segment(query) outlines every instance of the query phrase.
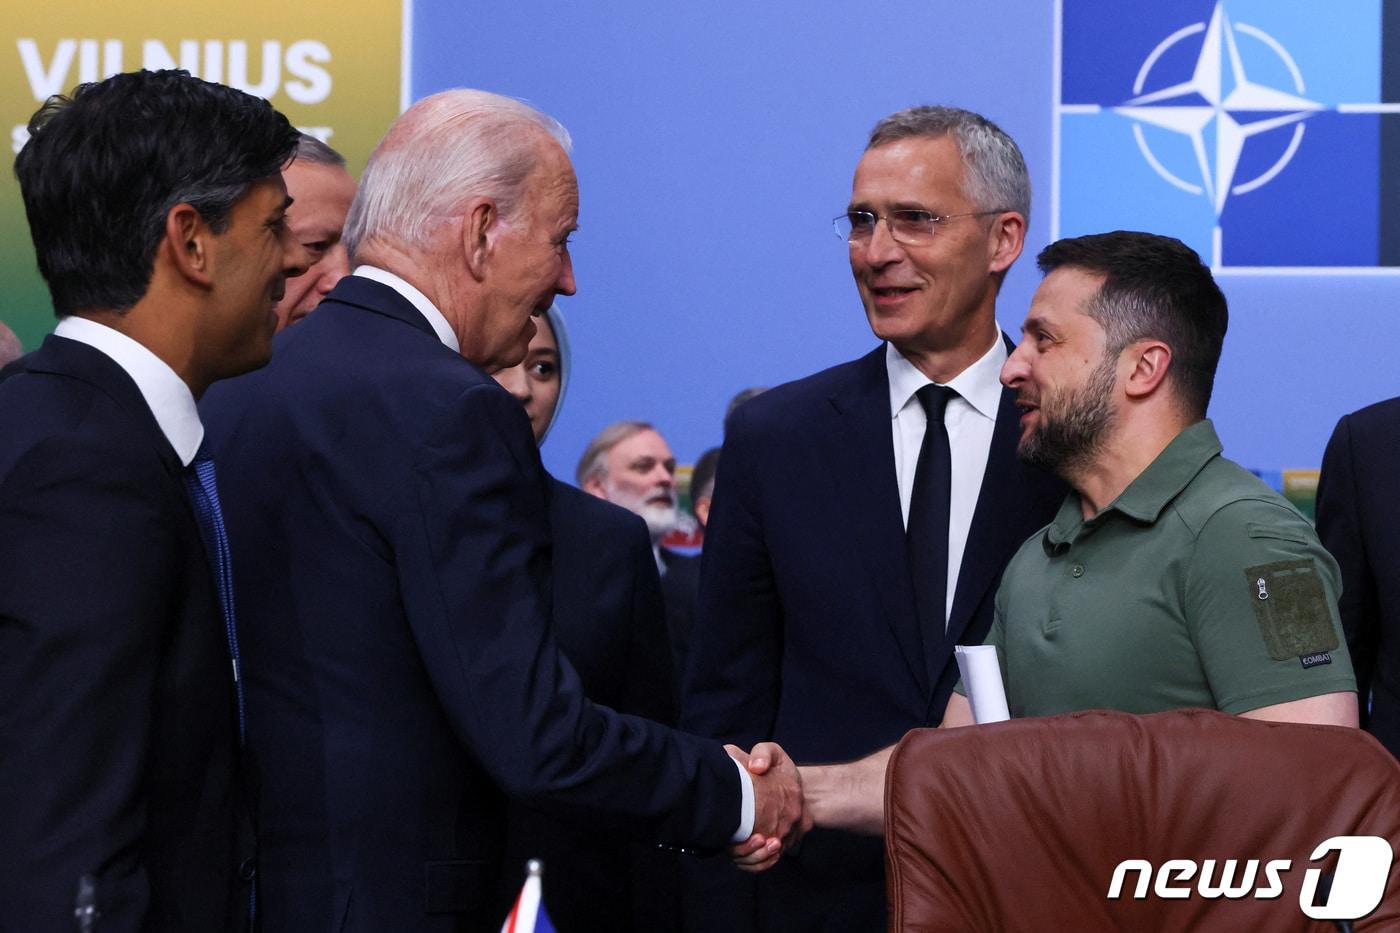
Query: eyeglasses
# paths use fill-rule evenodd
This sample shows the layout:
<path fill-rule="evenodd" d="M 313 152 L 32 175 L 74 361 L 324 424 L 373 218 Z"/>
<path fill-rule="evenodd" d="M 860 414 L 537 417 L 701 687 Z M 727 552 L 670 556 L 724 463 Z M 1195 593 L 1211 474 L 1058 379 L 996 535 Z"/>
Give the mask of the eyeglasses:
<path fill-rule="evenodd" d="M 1005 212 L 1001 210 L 970 212 L 945 215 L 939 215 L 929 211 L 913 209 L 900 209 L 882 215 L 867 211 L 849 211 L 832 219 L 837 237 L 852 243 L 862 243 L 872 236 L 879 220 L 884 219 L 893 240 L 901 245 L 912 246 L 925 245 L 933 239 L 939 226 L 957 218 L 992 215 Z"/>

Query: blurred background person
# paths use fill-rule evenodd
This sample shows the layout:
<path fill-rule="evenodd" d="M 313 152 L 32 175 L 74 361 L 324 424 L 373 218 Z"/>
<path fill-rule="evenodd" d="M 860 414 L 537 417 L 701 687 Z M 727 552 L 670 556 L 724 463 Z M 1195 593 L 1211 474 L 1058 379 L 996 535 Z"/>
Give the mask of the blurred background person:
<path fill-rule="evenodd" d="M 697 461 L 693 469 L 691 483 L 691 510 L 702 531 L 706 525 L 713 496 L 715 477 L 721 449 L 716 447 L 706 450 Z"/>
<path fill-rule="evenodd" d="M 675 487 L 676 460 L 670 446 L 652 424 L 641 421 L 618 421 L 607 426 L 589 442 L 578 463 L 576 477 L 579 487 L 597 497 L 614 503 L 642 517 L 648 527 L 658 568 L 664 577 L 669 565 L 681 556 L 660 547 L 660 542 L 678 523 L 679 517 Z"/>
<path fill-rule="evenodd" d="M 690 637 L 699 591 L 701 555 L 672 554 L 662 585 L 667 627 L 670 635 L 674 666 L 679 683 L 684 674 Z M 721 448 L 710 448 L 702 454 L 692 470 L 690 496 L 692 513 L 701 531 L 703 549 L 703 533 L 708 517 L 713 494 L 715 476 Z"/>
<path fill-rule="evenodd" d="M 646 524 L 635 514 L 556 479 L 551 483 L 549 517 L 553 538 L 552 631 L 565 656 L 577 670 L 588 698 L 616 709 L 672 725 L 676 718 L 677 690 L 662 603 L 661 585 Z M 514 800 L 509 805 L 506 866 L 522 866 L 530 857 L 543 860 L 548 875 L 543 894 L 549 917 L 560 929 L 632 931 L 674 929 L 679 925 L 675 854 L 581 828 Z M 537 442 L 543 443 L 565 397 L 571 366 L 567 330 L 556 305 L 540 318 L 522 364 L 495 372 L 492 376 L 524 406 Z M 519 886 L 520 878 L 507 871 L 505 895 Z"/>
<path fill-rule="evenodd" d="M 732 398 L 727 406 L 723 424 L 724 431 L 727 435 L 732 419 L 735 413 L 740 406 L 768 390 L 768 386 L 757 386 L 747 388 L 737 393 Z"/>
<path fill-rule="evenodd" d="M 286 291 L 276 308 L 279 331 L 309 314 L 350 270 L 348 252 L 341 241 L 345 220 L 356 191 L 356 184 L 346 168 L 346 160 L 334 149 L 312 136 L 301 134 L 295 158 L 282 173 L 292 204 L 286 216 L 292 235 L 306 251 L 310 265 L 304 275 L 288 281 Z"/>

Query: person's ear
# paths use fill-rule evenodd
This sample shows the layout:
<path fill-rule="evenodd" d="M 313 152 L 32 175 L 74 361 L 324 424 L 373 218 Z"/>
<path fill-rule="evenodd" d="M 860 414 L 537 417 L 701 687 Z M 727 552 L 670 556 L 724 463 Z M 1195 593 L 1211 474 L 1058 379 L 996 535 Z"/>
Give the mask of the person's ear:
<path fill-rule="evenodd" d="M 582 484 L 583 490 L 599 498 L 606 499 L 607 497 L 601 474 L 595 472 L 591 475 L 585 478 Z"/>
<path fill-rule="evenodd" d="M 711 497 L 707 496 L 701 496 L 695 498 L 692 503 L 692 510 L 703 529 L 707 524 L 712 501 Z"/>
<path fill-rule="evenodd" d="M 493 199 L 483 197 L 474 199 L 469 203 L 461 221 L 461 235 L 463 256 L 466 267 L 473 279 L 479 282 L 485 278 L 489 261 L 494 251 L 495 240 L 500 228 L 500 217 L 498 207 Z"/>
<path fill-rule="evenodd" d="M 1136 342 L 1124 350 L 1130 365 L 1124 390 L 1130 399 L 1144 399 L 1155 393 L 1167 377 L 1172 359 L 1172 351 L 1168 345 L 1158 340 L 1142 340 Z"/>
<path fill-rule="evenodd" d="M 159 248 L 165 252 L 176 271 L 187 280 L 205 287 L 212 286 L 214 280 L 213 231 L 195 207 L 187 203 L 179 203 L 170 209 L 165 217 L 164 236 Z"/>
<path fill-rule="evenodd" d="M 997 216 L 992 225 L 988 241 L 989 257 L 989 271 L 994 274 L 1001 274 L 1007 271 L 1020 255 L 1024 246 L 1025 226 L 1025 219 L 1020 213 L 1013 211 L 1006 211 Z"/>

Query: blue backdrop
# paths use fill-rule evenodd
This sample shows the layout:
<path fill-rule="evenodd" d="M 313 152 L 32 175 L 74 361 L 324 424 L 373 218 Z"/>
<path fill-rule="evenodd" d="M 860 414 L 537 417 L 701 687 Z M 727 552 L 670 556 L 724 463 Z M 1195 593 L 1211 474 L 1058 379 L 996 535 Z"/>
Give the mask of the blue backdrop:
<path fill-rule="evenodd" d="M 843 208 L 865 135 L 879 116 L 916 103 L 949 103 L 986 113 L 1018 140 L 1037 188 L 1025 253 L 1005 284 L 998 317 L 1014 337 L 1038 280 L 1032 257 L 1049 241 L 1056 99 L 1056 12 L 1047 0 L 987 3 L 902 0 L 864 4 L 818 0 L 697 4 L 516 2 L 464 5 L 446 0 L 413 0 L 412 97 L 455 86 L 474 86 L 527 99 L 570 128 L 582 195 L 581 227 L 574 252 L 579 294 L 562 302 L 574 343 L 575 363 L 567 406 L 543 453 L 550 470 L 568 478 L 587 438 L 612 419 L 639 418 L 655 422 L 685 462 L 719 441 L 724 404 L 741 387 L 786 381 L 864 353 L 874 345 L 849 274 L 845 246 L 832 234 L 828 220 Z M 1400 279 L 1386 275 L 1220 275 L 1233 316 L 1211 412 L 1231 457 L 1256 468 L 1314 467 L 1339 415 L 1397 392 L 1391 325 Z M 1290 239 L 1336 224 L 1337 205 L 1321 195 L 1292 204 L 1279 221 Z M 1343 39 L 1375 57 L 1379 25 L 1370 33 Z M 1099 2 L 1130 16 L 1137 4 Z M 1375 229 L 1374 214 L 1357 222 Z"/>

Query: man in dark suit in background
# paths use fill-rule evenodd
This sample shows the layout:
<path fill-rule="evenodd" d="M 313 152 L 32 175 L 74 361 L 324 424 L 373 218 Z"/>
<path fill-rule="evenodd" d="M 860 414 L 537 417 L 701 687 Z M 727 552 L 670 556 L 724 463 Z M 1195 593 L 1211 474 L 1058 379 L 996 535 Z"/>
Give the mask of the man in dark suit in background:
<path fill-rule="evenodd" d="M 60 322 L 41 348 L 7 368 L 0 384 L 0 928 L 9 932 L 247 930 L 253 848 L 240 783 L 234 618 L 222 612 L 214 581 L 228 580 L 209 509 L 219 503 L 195 402 L 212 382 L 262 365 L 269 358 L 276 302 L 306 260 L 282 220 L 289 200 L 278 170 L 295 150 L 297 132 L 266 101 L 177 72 L 140 72 L 78 87 L 71 99 L 54 97 L 34 116 L 16 167 L 40 267 Z"/>
<path fill-rule="evenodd" d="M 703 560 L 699 613 L 692 633 L 682 722 L 686 728 L 735 743 L 775 739 L 799 762 L 843 761 L 888 745 L 916 726 L 937 725 L 957 675 L 951 647 L 982 642 L 991 621 L 993 596 L 1002 568 L 1019 544 L 1052 516 L 1065 490 L 1057 480 L 1017 463 L 1018 411 L 998 377 L 1010 345 L 995 321 L 996 296 L 1005 274 L 1020 253 L 1030 204 L 1030 184 L 1020 151 L 1004 132 L 976 113 L 926 106 L 894 114 L 876 125 L 855 174 L 850 207 L 835 223 L 849 243 L 851 266 L 869 323 L 883 344 L 863 358 L 764 393 L 736 410 L 727 429 Z M 754 915 L 763 929 L 856 931 L 885 929 L 883 853 L 879 842 L 819 829 L 775 870 L 758 879 Z M 743 908 L 716 921 L 720 927 L 749 920 Z"/>
<path fill-rule="evenodd" d="M 666 618 L 678 684 L 678 694 L 680 689 L 679 678 L 683 676 L 698 595 L 701 556 L 666 552 L 667 571 L 661 582 Z M 692 513 L 703 535 L 713 497 L 714 481 L 720 449 L 710 448 L 697 460 L 691 475 L 690 497 Z"/>
<path fill-rule="evenodd" d="M 1400 757 L 1400 575 L 1400 411 L 1399 397 L 1372 405 L 1341 418 L 1326 448 L 1317 493 L 1316 510 L 1318 535 L 1341 567 L 1343 588 L 1339 607 L 1356 677 L 1363 727 L 1377 737 L 1393 755 Z"/>
<path fill-rule="evenodd" d="M 678 526 L 680 520 L 675 482 L 676 459 L 669 444 L 654 426 L 644 421 L 624 420 L 609 424 L 589 441 L 579 459 L 575 476 L 579 488 L 599 498 L 616 504 L 642 517 L 648 528 L 658 569 L 663 577 L 668 573 L 671 563 L 680 556 L 661 546 L 661 541 Z"/>
<path fill-rule="evenodd" d="M 217 450 L 230 456 L 227 520 L 239 573 L 237 596 L 249 676 L 249 735 L 258 752 L 263 931 L 495 930 L 505 909 L 496 900 L 506 794 L 589 818 L 598 831 L 712 850 L 749 833 L 748 803 L 755 829 L 784 836 L 802 815 L 794 769 L 786 760 L 777 781 L 753 778 L 720 746 L 590 704 L 549 632 L 551 579 L 547 480 L 522 406 L 486 374 L 524 359 L 536 317 L 575 287 L 567 240 L 577 224 L 578 192 L 562 126 L 516 100 L 458 89 L 422 99 L 396 121 L 369 161 L 347 221 L 346 240 L 358 266 L 307 319 L 278 336 L 273 364 L 210 395 L 204 409 Z"/>

